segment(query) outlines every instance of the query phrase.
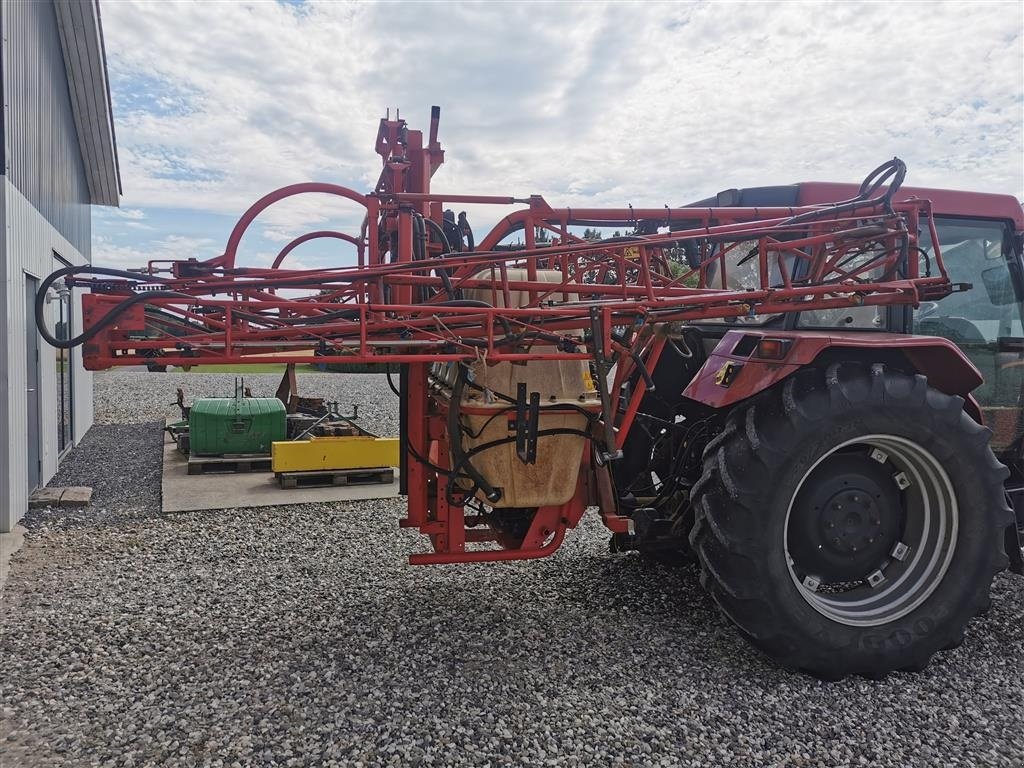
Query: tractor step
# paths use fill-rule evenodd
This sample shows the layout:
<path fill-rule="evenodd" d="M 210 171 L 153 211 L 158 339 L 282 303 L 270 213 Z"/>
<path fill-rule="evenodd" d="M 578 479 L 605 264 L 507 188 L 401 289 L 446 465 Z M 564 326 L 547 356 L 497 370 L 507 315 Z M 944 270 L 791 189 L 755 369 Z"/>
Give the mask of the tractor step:
<path fill-rule="evenodd" d="M 247 456 L 243 455 L 229 456 L 190 456 L 188 463 L 188 475 L 224 473 L 271 472 L 271 457 L 264 455 Z"/>
<path fill-rule="evenodd" d="M 339 470 L 329 470 L 282 472 L 276 473 L 281 488 L 288 489 L 327 486 L 341 486 L 359 484 L 386 484 L 394 481 L 394 469 L 390 467 L 379 467 Z"/>

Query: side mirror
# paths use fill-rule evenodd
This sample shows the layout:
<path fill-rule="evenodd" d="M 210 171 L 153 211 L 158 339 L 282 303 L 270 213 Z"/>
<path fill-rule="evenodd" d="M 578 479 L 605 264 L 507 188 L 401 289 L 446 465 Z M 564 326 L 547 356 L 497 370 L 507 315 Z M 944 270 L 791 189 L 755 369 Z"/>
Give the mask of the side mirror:
<path fill-rule="evenodd" d="M 1010 272 L 1004 264 L 981 271 L 981 276 L 990 302 L 996 306 L 1008 305 L 1016 303 L 1017 298 Z"/>

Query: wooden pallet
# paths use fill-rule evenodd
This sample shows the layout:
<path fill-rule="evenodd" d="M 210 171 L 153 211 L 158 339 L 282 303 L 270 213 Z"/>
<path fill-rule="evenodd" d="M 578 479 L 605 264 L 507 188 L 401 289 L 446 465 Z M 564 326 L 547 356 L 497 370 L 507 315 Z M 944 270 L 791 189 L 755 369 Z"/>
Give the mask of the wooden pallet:
<path fill-rule="evenodd" d="M 267 472 L 271 471 L 271 457 L 263 455 L 248 456 L 247 455 L 217 457 L 213 456 L 190 456 L 188 462 L 188 475 L 219 473 Z"/>
<path fill-rule="evenodd" d="M 394 482 L 394 469 L 389 467 L 338 470 L 326 470 L 283 472 L 276 473 L 281 488 L 287 489 L 328 486 L 341 486 L 359 484 L 388 484 Z"/>

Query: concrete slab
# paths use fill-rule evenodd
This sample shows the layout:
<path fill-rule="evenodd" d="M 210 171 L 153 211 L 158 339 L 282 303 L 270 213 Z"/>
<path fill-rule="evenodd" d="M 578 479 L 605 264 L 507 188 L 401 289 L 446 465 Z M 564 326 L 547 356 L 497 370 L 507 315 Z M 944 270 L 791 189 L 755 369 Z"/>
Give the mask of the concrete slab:
<path fill-rule="evenodd" d="M 167 440 L 164 445 L 162 484 L 162 511 L 166 513 L 228 508 L 233 507 L 264 507 L 313 502 L 342 502 L 396 497 L 400 495 L 397 479 L 393 483 L 292 489 L 281 489 L 274 475 L 268 472 L 220 473 L 189 475 L 187 458 L 178 451 L 173 443 Z"/>
<path fill-rule="evenodd" d="M 59 507 L 83 507 L 88 506 L 91 500 L 93 489 L 89 487 L 74 486 L 65 488 L 63 493 L 60 498 Z"/>
<path fill-rule="evenodd" d="M 63 487 L 39 488 L 30 495 L 28 506 L 33 509 L 37 508 L 52 507 L 58 507 L 60 499 L 65 489 Z"/>
<path fill-rule="evenodd" d="M 26 530 L 23 526 L 15 525 L 11 531 L 7 533 L 0 533 L 0 597 L 2 597 L 4 586 L 10 572 L 10 563 L 13 556 L 22 546 L 24 542 L 24 535 Z"/>

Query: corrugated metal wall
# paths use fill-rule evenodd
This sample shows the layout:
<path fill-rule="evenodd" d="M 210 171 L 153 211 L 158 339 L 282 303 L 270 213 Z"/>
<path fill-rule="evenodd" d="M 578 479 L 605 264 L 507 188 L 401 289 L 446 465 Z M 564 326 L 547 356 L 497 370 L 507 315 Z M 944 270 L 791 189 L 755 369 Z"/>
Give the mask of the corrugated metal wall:
<path fill-rule="evenodd" d="M 43 279 L 55 269 L 54 252 L 75 266 L 86 263 L 84 256 L 49 224 L 35 208 L 5 176 L 0 176 L 0 225 L 4 234 L 0 241 L 0 352 L 0 433 L 5 437 L 0 443 L 0 532 L 8 531 L 25 512 L 29 493 L 26 448 L 29 416 L 26 411 L 26 315 L 25 274 Z M 43 484 L 56 472 L 58 458 L 56 372 L 52 348 L 40 340 L 40 437 Z M 73 433 L 76 443 L 92 423 L 93 402 L 92 373 L 82 368 L 81 349 L 72 350 L 72 372 Z M 74 296 L 74 318 L 76 333 L 81 331 L 81 295 Z"/>
<path fill-rule="evenodd" d="M 3 2 L 5 36 L 3 59 L 5 97 L 7 102 L 6 155 L 7 173 L 11 181 L 47 220 L 84 256 L 90 257 L 91 225 L 88 184 L 75 125 L 55 11 L 52 2 Z"/>

